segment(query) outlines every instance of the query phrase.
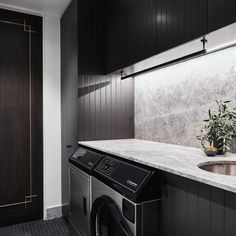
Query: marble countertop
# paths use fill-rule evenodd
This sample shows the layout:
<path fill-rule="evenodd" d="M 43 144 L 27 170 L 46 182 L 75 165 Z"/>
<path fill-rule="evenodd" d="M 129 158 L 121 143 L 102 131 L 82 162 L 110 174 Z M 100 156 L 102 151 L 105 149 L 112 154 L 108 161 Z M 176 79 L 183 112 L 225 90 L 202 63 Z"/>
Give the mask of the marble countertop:
<path fill-rule="evenodd" d="M 123 139 L 121 140 L 115 140 L 93 141 L 79 142 L 79 144 L 114 155 L 136 162 L 162 170 L 171 173 L 197 181 L 232 192 L 236 192 L 236 176 L 229 176 L 212 173 L 202 170 L 197 166 L 204 162 L 227 161 L 236 161 L 236 155 L 229 153 L 225 156 L 207 157 L 201 149 L 169 144 L 147 141 L 136 139 Z"/>

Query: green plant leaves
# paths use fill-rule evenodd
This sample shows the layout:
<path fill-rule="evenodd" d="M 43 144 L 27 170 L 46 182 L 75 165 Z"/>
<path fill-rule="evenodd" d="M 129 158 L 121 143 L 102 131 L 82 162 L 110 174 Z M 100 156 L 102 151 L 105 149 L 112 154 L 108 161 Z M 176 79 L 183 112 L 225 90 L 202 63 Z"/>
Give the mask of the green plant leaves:
<path fill-rule="evenodd" d="M 233 138 L 235 138 L 236 136 L 236 107 L 232 108 L 231 108 L 227 105 L 232 102 L 229 100 L 224 101 L 220 100 L 216 100 L 217 106 L 217 112 L 212 112 L 209 108 L 208 113 L 209 118 L 203 120 L 205 124 L 201 130 L 201 135 L 197 136 L 197 139 L 202 141 L 201 142 L 202 146 L 205 148 L 206 143 L 209 143 L 211 145 L 217 142 L 219 147 L 217 147 L 221 149 L 225 152 L 228 151 L 230 146 L 231 146 Z"/>
<path fill-rule="evenodd" d="M 209 114 L 209 119 L 211 119 L 211 112 L 210 108 L 208 112 Z"/>

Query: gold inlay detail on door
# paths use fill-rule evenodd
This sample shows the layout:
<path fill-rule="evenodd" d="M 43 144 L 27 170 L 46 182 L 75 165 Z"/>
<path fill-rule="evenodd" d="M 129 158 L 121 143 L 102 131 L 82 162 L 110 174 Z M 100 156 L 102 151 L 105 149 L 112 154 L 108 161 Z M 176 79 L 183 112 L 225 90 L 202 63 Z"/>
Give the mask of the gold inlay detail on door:
<path fill-rule="evenodd" d="M 27 204 L 32 203 L 32 199 L 37 197 L 37 195 L 35 195 L 31 192 L 33 192 L 32 179 L 32 67 L 32 33 L 36 33 L 36 31 L 33 31 L 31 25 L 27 25 L 25 19 L 23 24 L 14 22 L 0 20 L 0 23 L 8 24 L 18 26 L 23 27 L 24 32 L 27 32 L 29 35 L 29 106 L 30 122 L 29 127 L 30 125 L 30 149 L 29 147 L 30 159 L 29 167 L 30 175 L 30 183 L 29 185 L 30 191 L 29 195 L 25 196 L 25 197 L 24 201 L 20 202 L 17 202 L 8 204 L 0 205 L 0 208 L 2 208 L 20 205 L 25 205 L 25 208 L 27 208 Z"/>
<path fill-rule="evenodd" d="M 27 25 L 25 22 L 25 19 L 23 24 L 15 22 L 6 21 L 2 20 L 0 20 L 0 23 L 2 23 L 18 26 L 23 27 L 23 30 L 26 32 L 37 33 L 37 32 L 32 30 L 31 27 L 31 25 Z"/>

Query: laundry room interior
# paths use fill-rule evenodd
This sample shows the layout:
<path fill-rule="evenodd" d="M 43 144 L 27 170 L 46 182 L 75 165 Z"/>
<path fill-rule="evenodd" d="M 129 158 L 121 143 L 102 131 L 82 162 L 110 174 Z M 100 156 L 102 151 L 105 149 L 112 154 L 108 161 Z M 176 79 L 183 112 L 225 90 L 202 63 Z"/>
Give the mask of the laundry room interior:
<path fill-rule="evenodd" d="M 0 156 L 0 236 L 188 236 L 236 236 L 236 19 L 236 0 L 0 0 L 0 144 L 2 152 Z"/>

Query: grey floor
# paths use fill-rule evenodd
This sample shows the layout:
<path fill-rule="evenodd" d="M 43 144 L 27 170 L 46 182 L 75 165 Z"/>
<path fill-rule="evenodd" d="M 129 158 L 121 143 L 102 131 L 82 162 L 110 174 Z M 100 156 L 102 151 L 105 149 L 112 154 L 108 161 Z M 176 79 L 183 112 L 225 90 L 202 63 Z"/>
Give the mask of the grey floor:
<path fill-rule="evenodd" d="M 52 220 L 44 221 L 43 220 L 26 223 L 4 227 L 0 228 L 0 236 L 67 236 L 69 235 L 68 226 L 64 219 L 62 218 Z"/>

